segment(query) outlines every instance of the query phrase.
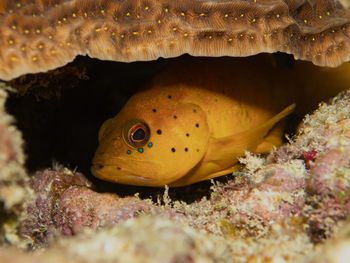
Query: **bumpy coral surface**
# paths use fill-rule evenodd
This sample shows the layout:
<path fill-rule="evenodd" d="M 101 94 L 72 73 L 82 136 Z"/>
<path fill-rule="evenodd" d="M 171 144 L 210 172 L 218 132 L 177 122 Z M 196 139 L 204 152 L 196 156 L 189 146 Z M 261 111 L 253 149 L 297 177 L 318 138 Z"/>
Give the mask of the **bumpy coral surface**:
<path fill-rule="evenodd" d="M 31 183 L 31 187 L 38 197 L 28 204 L 27 212 L 27 216 L 23 223 L 21 235 L 27 238 L 31 242 L 33 247 L 42 246 L 48 246 L 48 241 L 58 234 L 69 236 L 79 233 L 85 228 L 89 228 L 95 230 L 102 227 L 115 225 L 120 222 L 138 215 L 149 211 L 152 206 L 148 202 L 140 200 L 136 197 L 120 198 L 116 195 L 108 194 L 100 194 L 91 190 L 91 183 L 80 173 L 71 171 L 65 168 L 57 167 L 54 170 L 50 169 L 39 171 L 32 176 Z"/>
<path fill-rule="evenodd" d="M 336 66 L 349 59 L 350 13 L 336 0 L 309 1 L 279 0 L 234 0 L 230 1 L 220 0 L 215 1 L 183 0 L 173 1 L 165 0 L 129 1 L 93 0 L 53 1 L 31 0 L 22 1 L 4 0 L 0 4 L 0 28 L 3 33 L 1 37 L 0 78 L 6 80 L 28 73 L 33 73 L 56 68 L 70 62 L 78 55 L 86 55 L 104 60 L 129 61 L 151 60 L 160 57 L 173 57 L 186 53 L 198 56 L 246 56 L 264 52 L 272 52 L 281 51 L 292 54 L 297 58 L 311 61 L 319 65 Z"/>
<path fill-rule="evenodd" d="M 20 216 L 24 208 L 23 206 L 30 196 L 30 192 L 27 186 L 28 178 L 23 167 L 24 161 L 24 155 L 22 149 L 22 140 L 21 135 L 13 124 L 14 121 L 12 117 L 5 113 L 4 104 L 7 96 L 5 84 L 4 86 L 2 82 L 0 85 L 0 243 L 4 242 L 5 239 L 8 242 L 18 243 L 19 241 L 15 233 L 17 226 L 16 218 Z"/>
<path fill-rule="evenodd" d="M 11 256 L 12 253 L 4 250 L 0 250 L 0 261 L 21 263 L 38 262 L 71 262 L 163 262 L 183 263 L 198 262 L 227 262 L 226 260 L 230 255 L 230 251 L 229 247 L 222 238 L 210 239 L 208 235 L 204 233 L 200 233 L 189 227 L 167 220 L 154 217 L 150 217 L 144 216 L 144 217 L 127 221 L 114 228 L 108 228 L 103 230 L 98 233 L 86 233 L 70 240 L 61 240 L 60 244 L 38 256 L 30 256 L 18 253 L 16 257 Z"/>
<path fill-rule="evenodd" d="M 339 228 L 335 237 L 327 241 L 325 245 L 319 250 L 317 255 L 311 261 L 311 263 L 345 263 L 349 261 L 350 249 L 350 224 L 346 224 L 346 225 Z"/>

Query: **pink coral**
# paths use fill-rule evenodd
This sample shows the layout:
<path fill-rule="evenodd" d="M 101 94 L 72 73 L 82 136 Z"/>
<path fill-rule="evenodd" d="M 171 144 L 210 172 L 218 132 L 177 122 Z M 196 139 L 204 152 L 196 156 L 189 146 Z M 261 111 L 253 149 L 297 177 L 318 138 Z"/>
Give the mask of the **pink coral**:
<path fill-rule="evenodd" d="M 239 222 L 244 217 L 248 218 L 255 217 L 265 225 L 269 225 L 276 221 L 280 221 L 290 217 L 291 216 L 300 216 L 304 202 L 304 195 L 305 179 L 300 171 L 297 175 L 291 167 L 275 164 L 271 164 L 256 172 L 253 176 L 258 177 L 262 176 L 264 178 L 260 184 L 252 188 L 250 187 L 237 191 L 226 191 L 222 194 L 229 200 L 231 206 L 237 212 L 232 215 L 231 222 Z M 226 185 L 226 189 L 230 188 Z"/>
<path fill-rule="evenodd" d="M 102 227 L 115 225 L 122 221 L 132 218 L 143 212 L 147 211 L 151 208 L 150 204 L 135 197 L 120 198 L 113 194 L 99 194 L 85 187 L 77 187 L 69 187 L 61 196 L 57 203 L 57 213 L 54 218 L 56 224 L 64 235 L 70 235 L 79 233 L 84 228 L 96 229 Z"/>
<path fill-rule="evenodd" d="M 28 205 L 28 218 L 24 221 L 21 234 L 32 240 L 35 246 L 47 246 L 50 238 L 60 233 L 64 235 L 71 235 L 79 233 L 85 228 L 96 229 L 100 227 L 118 224 L 119 222 L 136 216 L 140 213 L 150 210 L 152 206 L 149 202 L 140 200 L 136 197 L 120 198 L 116 195 L 112 194 L 102 194 L 95 192 L 90 189 L 91 183 L 80 173 L 71 171 L 65 168 L 58 168 L 55 170 L 49 169 L 35 173 L 32 178 L 31 183 L 31 187 L 37 195 L 36 199 Z"/>
<path fill-rule="evenodd" d="M 348 176 L 341 171 L 342 168 L 347 167 L 350 161 L 350 149 L 342 152 L 338 150 L 332 150 L 324 155 L 319 157 L 312 167 L 310 171 L 310 176 L 308 180 L 308 190 L 315 193 L 324 194 L 335 193 L 341 191 L 346 191 L 350 190 L 350 182 Z"/>

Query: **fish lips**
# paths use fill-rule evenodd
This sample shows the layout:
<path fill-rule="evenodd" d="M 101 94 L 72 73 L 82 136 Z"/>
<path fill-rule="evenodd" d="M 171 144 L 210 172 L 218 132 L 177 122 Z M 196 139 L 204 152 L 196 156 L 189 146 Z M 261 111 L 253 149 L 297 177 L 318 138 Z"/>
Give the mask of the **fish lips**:
<path fill-rule="evenodd" d="M 161 186 L 153 178 L 139 175 L 127 170 L 116 167 L 118 166 L 112 165 L 106 165 L 99 163 L 93 163 L 90 170 L 94 176 L 103 180 L 109 181 L 117 183 L 133 185 L 144 186 Z"/>

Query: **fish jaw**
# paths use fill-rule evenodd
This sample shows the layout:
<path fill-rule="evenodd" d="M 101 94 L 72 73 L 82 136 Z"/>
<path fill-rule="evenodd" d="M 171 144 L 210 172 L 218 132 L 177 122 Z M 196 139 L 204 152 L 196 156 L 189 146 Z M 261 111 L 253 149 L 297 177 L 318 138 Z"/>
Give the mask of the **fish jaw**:
<path fill-rule="evenodd" d="M 124 163 L 124 159 L 114 159 L 107 162 L 101 161 L 103 160 L 94 159 L 90 170 L 94 176 L 102 180 L 108 181 L 116 183 L 123 184 L 139 186 L 160 187 L 168 184 L 174 180 L 172 179 L 164 180 L 164 176 L 160 176 L 159 171 L 162 170 L 161 167 L 156 164 L 142 161 L 138 160 L 134 160 L 134 165 L 130 165 L 130 163 Z M 158 170 L 149 167 L 156 167 L 161 168 Z M 136 166 L 140 169 L 133 170 Z"/>
<path fill-rule="evenodd" d="M 100 164 L 93 164 L 91 168 L 91 171 L 94 176 L 100 179 L 117 183 L 124 184 L 140 186 L 163 186 L 164 184 L 158 182 L 153 178 L 149 176 L 141 175 L 137 175 L 129 171 L 125 171 L 121 172 L 118 168 L 117 166 L 111 165 L 104 166 Z"/>

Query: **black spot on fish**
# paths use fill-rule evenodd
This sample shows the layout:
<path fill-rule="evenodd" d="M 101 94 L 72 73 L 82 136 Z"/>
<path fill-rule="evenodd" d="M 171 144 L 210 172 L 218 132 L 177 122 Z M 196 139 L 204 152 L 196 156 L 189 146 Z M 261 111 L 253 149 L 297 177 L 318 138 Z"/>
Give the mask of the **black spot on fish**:
<path fill-rule="evenodd" d="M 191 135 L 188 133 L 186 133 L 186 136 L 189 137 Z"/>
<path fill-rule="evenodd" d="M 188 153 L 188 148 L 187 147 L 184 149 L 186 153 L 187 151 Z"/>
<path fill-rule="evenodd" d="M 197 122 L 195 126 L 198 128 L 199 126 L 199 124 Z"/>
<path fill-rule="evenodd" d="M 174 152 L 177 150 L 173 147 L 172 149 L 171 147 L 171 151 Z"/>
<path fill-rule="evenodd" d="M 172 117 L 175 119 L 177 119 L 177 116 L 175 115 Z"/>
<path fill-rule="evenodd" d="M 172 95 L 168 95 L 168 99 L 171 99 L 172 97 Z"/>
<path fill-rule="evenodd" d="M 117 170 L 121 170 L 121 168 L 119 167 L 117 167 Z"/>
<path fill-rule="evenodd" d="M 198 111 L 195 109 L 192 111 L 195 113 Z"/>
<path fill-rule="evenodd" d="M 157 131 L 157 135 L 158 133 L 159 135 L 163 133 L 162 132 L 159 128 Z"/>
<path fill-rule="evenodd" d="M 152 109 L 153 113 L 154 112 L 158 111 L 156 109 Z"/>

